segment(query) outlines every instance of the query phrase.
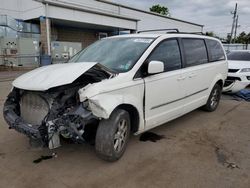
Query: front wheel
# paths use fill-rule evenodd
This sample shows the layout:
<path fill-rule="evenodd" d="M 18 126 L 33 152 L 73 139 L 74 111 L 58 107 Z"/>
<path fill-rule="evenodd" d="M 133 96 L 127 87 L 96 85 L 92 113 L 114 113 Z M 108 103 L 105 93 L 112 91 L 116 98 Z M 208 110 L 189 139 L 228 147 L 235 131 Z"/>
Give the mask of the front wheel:
<path fill-rule="evenodd" d="M 129 115 L 127 111 L 120 109 L 116 109 L 111 115 L 109 119 L 105 120 L 101 120 L 98 127 L 96 135 L 95 147 L 97 155 L 101 158 L 108 161 L 115 161 L 121 158 L 123 154 L 124 153 L 129 139 L 130 131 L 130 119 Z"/>
<path fill-rule="evenodd" d="M 204 110 L 210 112 L 212 112 L 216 110 L 219 104 L 221 96 L 222 89 L 220 85 L 219 84 L 215 84 L 215 85 L 212 90 L 206 104 L 203 107 Z"/>

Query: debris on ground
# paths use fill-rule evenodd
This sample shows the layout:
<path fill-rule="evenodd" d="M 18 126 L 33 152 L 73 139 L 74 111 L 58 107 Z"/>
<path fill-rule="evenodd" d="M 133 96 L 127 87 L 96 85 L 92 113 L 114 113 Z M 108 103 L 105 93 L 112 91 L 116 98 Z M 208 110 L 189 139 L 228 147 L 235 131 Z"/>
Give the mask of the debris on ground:
<path fill-rule="evenodd" d="M 250 89 L 244 89 L 235 94 L 235 96 L 243 100 L 250 102 Z"/>
<path fill-rule="evenodd" d="M 43 156 L 45 155 L 43 155 L 39 158 L 33 161 L 33 163 L 37 163 L 35 164 L 42 162 L 44 160 L 52 159 L 53 158 L 57 158 L 57 153 L 53 153 L 50 155 Z"/>
<path fill-rule="evenodd" d="M 224 166 L 226 166 L 228 168 L 233 169 L 238 168 L 239 170 L 239 166 L 234 163 L 227 161 L 229 160 L 228 157 L 220 148 L 216 147 L 215 146 L 215 151 L 217 158 L 218 162 Z"/>
<path fill-rule="evenodd" d="M 148 141 L 155 142 L 159 140 L 163 139 L 166 137 L 163 135 L 159 135 L 155 133 L 151 132 L 146 132 L 141 135 L 139 140 L 144 142 Z"/>
<path fill-rule="evenodd" d="M 250 102 L 250 89 L 243 89 L 236 93 L 224 93 L 224 95 L 223 95 L 225 99 L 234 100 L 241 101 L 245 101 Z"/>
<path fill-rule="evenodd" d="M 234 169 L 234 168 L 238 168 L 239 170 L 239 166 L 233 163 L 228 163 L 227 166 L 227 168 Z"/>

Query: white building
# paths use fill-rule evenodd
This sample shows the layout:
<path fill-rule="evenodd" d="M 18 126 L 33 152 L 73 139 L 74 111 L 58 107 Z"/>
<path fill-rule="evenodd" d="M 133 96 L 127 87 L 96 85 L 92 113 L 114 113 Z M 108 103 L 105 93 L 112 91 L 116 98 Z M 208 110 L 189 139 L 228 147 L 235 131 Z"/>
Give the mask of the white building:
<path fill-rule="evenodd" d="M 40 25 L 40 39 L 45 48 L 46 52 L 50 54 L 50 41 L 60 41 L 81 42 L 83 47 L 85 47 L 99 38 L 105 36 L 118 34 L 122 31 L 126 31 L 135 32 L 141 30 L 176 28 L 184 32 L 202 32 L 203 26 L 198 24 L 164 16 L 147 11 L 141 10 L 123 5 L 109 2 L 102 0 L 24 0 L 0 0 L 0 15 L 7 15 L 19 20 Z"/>

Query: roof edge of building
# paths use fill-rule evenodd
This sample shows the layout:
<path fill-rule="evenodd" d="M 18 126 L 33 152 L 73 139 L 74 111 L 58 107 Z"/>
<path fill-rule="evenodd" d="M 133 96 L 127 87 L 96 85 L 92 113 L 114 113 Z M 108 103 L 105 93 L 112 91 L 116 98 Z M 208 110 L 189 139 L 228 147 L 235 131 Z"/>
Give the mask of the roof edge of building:
<path fill-rule="evenodd" d="M 107 16 L 115 17 L 117 18 L 129 20 L 134 21 L 140 21 L 140 19 L 130 17 L 122 15 L 115 14 L 109 13 L 98 11 L 86 9 L 87 8 L 78 7 L 75 5 L 70 5 L 70 3 L 67 4 L 63 3 L 59 2 L 61 1 L 57 1 L 53 2 L 48 0 L 33 0 L 44 4 L 46 4 L 47 3 L 53 6 L 54 4 L 54 6 L 58 6 L 66 8 L 70 8 L 75 10 L 79 10 L 92 13 L 99 14 Z"/>
<path fill-rule="evenodd" d="M 122 7 L 137 11 L 153 15 L 169 19 L 182 22 L 185 23 L 186 23 L 202 27 L 204 27 L 204 25 L 199 24 L 183 20 L 179 19 L 166 16 L 156 13 L 144 10 L 137 8 L 131 7 L 127 5 L 122 4 L 109 1 L 105 0 L 95 0 L 97 1 L 113 5 Z"/>

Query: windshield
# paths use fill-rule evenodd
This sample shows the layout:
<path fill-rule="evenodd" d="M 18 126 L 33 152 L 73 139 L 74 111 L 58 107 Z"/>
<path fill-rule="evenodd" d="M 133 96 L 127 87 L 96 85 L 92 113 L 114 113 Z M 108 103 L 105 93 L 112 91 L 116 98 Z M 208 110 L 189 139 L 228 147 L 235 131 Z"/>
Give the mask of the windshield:
<path fill-rule="evenodd" d="M 70 62 L 96 62 L 110 69 L 119 73 L 122 72 L 126 72 L 130 70 L 141 56 L 144 52 L 154 40 L 153 38 L 133 38 L 135 37 L 126 38 L 109 38 L 100 40 L 91 45 L 79 53 L 70 60 Z"/>
<path fill-rule="evenodd" d="M 230 52 L 227 54 L 228 60 L 233 60 L 246 61 L 250 61 L 250 51 L 245 51 L 247 52 Z"/>

